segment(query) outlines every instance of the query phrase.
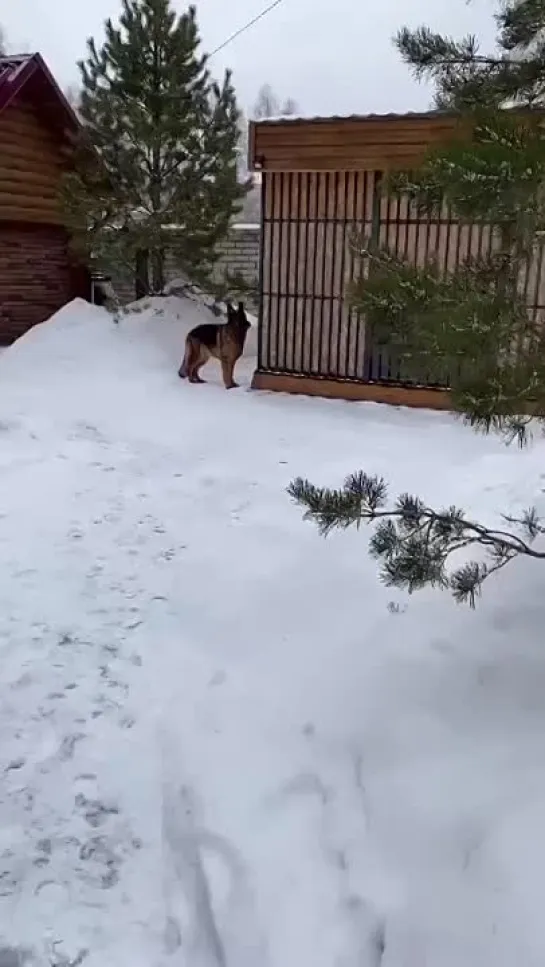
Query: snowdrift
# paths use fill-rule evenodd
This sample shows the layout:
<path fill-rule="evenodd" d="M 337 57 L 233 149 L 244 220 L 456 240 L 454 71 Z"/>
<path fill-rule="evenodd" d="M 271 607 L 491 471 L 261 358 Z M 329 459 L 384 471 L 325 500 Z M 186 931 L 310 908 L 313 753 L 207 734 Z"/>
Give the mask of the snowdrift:
<path fill-rule="evenodd" d="M 222 321 L 203 304 L 190 299 L 168 296 L 161 298 L 150 298 L 135 302 L 115 317 L 102 308 L 93 306 L 79 298 L 65 306 L 50 319 L 30 330 L 10 348 L 9 372 L 12 373 L 17 359 L 21 359 L 23 368 L 34 359 L 43 358 L 43 352 L 52 354 L 57 365 L 70 360 L 85 348 L 92 359 L 98 358 L 103 366 L 108 367 L 112 362 L 119 363 L 117 348 L 122 346 L 131 361 L 134 353 L 151 353 L 151 360 L 169 362 L 175 371 L 183 354 L 185 336 L 194 326 L 205 323 Z M 243 359 L 249 365 L 254 365 L 257 351 L 257 331 L 255 318 L 249 315 L 252 326 L 248 333 Z M 111 359 L 112 353 L 116 353 L 116 359 Z M 213 372 L 211 364 L 207 372 Z"/>
<path fill-rule="evenodd" d="M 541 913 L 545 796 L 545 679 L 543 571 L 540 564 L 521 560 L 490 581 L 475 614 L 433 591 L 408 599 L 381 586 L 362 531 L 320 539 L 285 496 L 285 486 L 298 473 L 330 485 L 359 467 L 386 476 L 394 494 L 407 489 L 436 504 L 457 504 L 490 523 L 533 502 L 543 509 L 544 446 L 540 438 L 524 453 L 471 433 L 448 415 L 247 392 L 253 346 L 241 364 L 242 388 L 226 394 L 211 363 L 206 386 L 189 386 L 176 375 L 186 331 L 210 314 L 174 297 L 144 306 L 115 325 L 105 312 L 76 301 L 0 357 L 0 721 L 3 780 L 0 796 L 0 949 L 0 964 L 16 963 L 5 949 L 22 952 L 30 965 L 83 963 L 92 967 L 487 967 L 541 967 L 545 958 L 545 930 Z"/>

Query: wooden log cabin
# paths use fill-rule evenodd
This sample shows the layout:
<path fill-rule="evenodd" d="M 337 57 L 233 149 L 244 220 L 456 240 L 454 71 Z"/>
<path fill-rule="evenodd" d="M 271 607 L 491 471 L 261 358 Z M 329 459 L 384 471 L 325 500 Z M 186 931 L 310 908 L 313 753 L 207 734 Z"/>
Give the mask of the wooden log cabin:
<path fill-rule="evenodd" d="M 63 305 L 77 296 L 90 298 L 90 280 L 87 271 L 73 262 L 68 250 L 68 236 L 64 227 L 59 201 L 59 190 L 62 173 L 70 162 L 71 145 L 79 127 L 79 121 L 55 81 L 41 56 L 37 54 L 0 57 L 0 344 L 9 344 L 34 325 L 43 321 Z"/>
<path fill-rule="evenodd" d="M 407 199 L 393 199 L 380 190 L 384 173 L 394 169 L 415 169 L 431 147 L 468 134 L 456 118 L 441 112 L 420 114 L 330 118 L 264 120 L 250 124 L 249 155 L 250 169 L 262 171 L 260 302 L 257 369 L 252 382 L 255 388 L 437 408 L 449 407 L 448 374 L 441 386 L 431 385 L 424 368 L 418 381 L 407 378 L 395 351 L 376 345 L 362 318 L 352 309 L 345 294 L 352 279 L 365 275 L 369 268 L 356 258 L 353 238 L 363 235 L 420 266 L 433 257 L 445 272 L 453 270 L 461 259 L 488 251 L 496 236 L 491 225 L 460 224 L 446 208 L 437 219 L 424 219 Z M 524 279 L 530 310 L 545 316 L 545 270 L 541 254 Z"/>

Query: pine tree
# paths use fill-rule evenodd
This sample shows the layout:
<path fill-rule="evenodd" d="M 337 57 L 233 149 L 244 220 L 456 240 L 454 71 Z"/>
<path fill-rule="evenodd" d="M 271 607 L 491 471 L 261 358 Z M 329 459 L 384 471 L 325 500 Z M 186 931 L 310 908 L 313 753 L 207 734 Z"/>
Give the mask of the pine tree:
<path fill-rule="evenodd" d="M 132 274 L 138 260 L 142 289 L 160 293 L 163 286 L 165 252 L 170 251 L 186 276 L 196 281 L 206 277 L 215 261 L 217 246 L 225 236 L 247 188 L 237 180 L 237 148 L 239 137 L 239 112 L 229 71 L 218 85 L 209 74 L 206 57 L 199 52 L 200 42 L 194 6 L 178 17 L 168 0 L 123 0 L 119 25 L 105 21 L 105 42 L 99 50 L 93 39 L 89 39 L 87 58 L 79 64 L 82 86 L 80 112 L 85 129 L 78 149 L 76 172 L 66 176 L 63 193 L 68 223 L 78 250 L 113 272 L 123 267 Z M 150 265 L 151 280 L 146 277 Z"/>
<path fill-rule="evenodd" d="M 453 404 L 477 430 L 495 431 L 524 444 L 532 418 L 545 423 L 545 320 L 531 317 L 521 284 L 531 263 L 540 259 L 545 241 L 545 0 L 507 0 L 497 15 L 498 53 L 481 55 L 474 36 L 457 42 L 427 29 L 402 29 L 396 37 L 397 49 L 417 77 L 435 81 L 437 107 L 457 113 L 465 135 L 430 153 L 418 172 L 398 174 L 387 181 L 385 191 L 409 197 L 422 213 L 436 218 L 446 203 L 459 220 L 494 226 L 495 245 L 491 254 L 466 259 L 447 277 L 433 261 L 421 269 L 364 238 L 358 246 L 360 256 L 369 263 L 369 276 L 355 284 L 350 295 L 356 309 L 363 313 L 374 338 L 397 348 L 409 371 L 423 366 L 438 377 L 449 372 Z M 531 544 L 545 529 L 532 508 L 520 520 L 505 519 L 521 531 L 493 531 L 467 519 L 456 507 L 438 512 L 406 493 L 388 510 L 386 484 L 362 472 L 349 478 L 339 490 L 318 489 L 302 478 L 293 481 L 289 493 L 324 532 L 364 521 L 378 521 L 370 551 L 382 561 L 382 575 L 386 583 L 413 591 L 428 584 L 450 588 L 456 598 L 473 604 L 485 578 L 520 554 L 544 558 Z M 488 561 L 473 562 L 450 573 L 447 566 L 452 551 L 479 545 Z"/>

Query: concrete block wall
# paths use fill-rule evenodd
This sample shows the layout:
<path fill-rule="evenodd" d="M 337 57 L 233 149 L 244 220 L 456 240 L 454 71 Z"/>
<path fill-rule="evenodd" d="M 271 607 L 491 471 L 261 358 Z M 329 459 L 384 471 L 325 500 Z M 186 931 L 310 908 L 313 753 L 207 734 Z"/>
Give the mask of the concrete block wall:
<path fill-rule="evenodd" d="M 221 255 L 215 268 L 219 276 L 227 270 L 230 274 L 240 274 L 245 281 L 257 287 L 259 271 L 260 247 L 260 226 L 242 224 L 234 225 L 229 235 L 221 246 Z"/>
<path fill-rule="evenodd" d="M 226 271 L 234 275 L 241 275 L 244 280 L 257 288 L 259 270 L 260 248 L 260 225 L 242 223 L 234 224 L 229 234 L 220 247 L 220 255 L 214 273 L 218 281 L 222 279 Z M 125 304 L 134 300 L 134 282 L 126 277 L 113 277 L 112 282 L 121 302 Z M 180 272 L 173 257 L 167 255 L 165 270 L 166 282 L 174 280 Z M 246 297 L 249 308 L 256 312 L 257 306 L 257 298 Z"/>

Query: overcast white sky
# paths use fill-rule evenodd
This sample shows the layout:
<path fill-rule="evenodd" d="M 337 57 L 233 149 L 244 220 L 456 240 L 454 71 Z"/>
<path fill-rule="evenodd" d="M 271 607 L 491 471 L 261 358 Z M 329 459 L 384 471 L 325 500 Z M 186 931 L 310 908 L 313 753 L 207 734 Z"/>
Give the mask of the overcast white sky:
<path fill-rule="evenodd" d="M 405 22 L 414 27 L 422 23 L 451 34 L 476 33 L 489 48 L 493 41 L 492 0 L 404 0 L 284 0 L 276 9 L 217 54 L 212 63 L 220 75 L 226 66 L 232 68 L 241 106 L 251 108 L 260 84 L 268 81 L 282 98 L 295 97 L 302 113 L 323 115 L 427 109 L 431 93 L 411 79 L 391 43 L 392 34 Z M 76 61 L 85 54 L 85 39 L 92 34 L 100 42 L 105 17 L 115 18 L 121 6 L 119 0 L 0 0 L 0 23 L 4 28 L 10 49 L 40 50 L 62 87 L 77 81 Z M 204 48 L 210 51 L 267 5 L 267 0 L 199 0 L 197 8 Z M 186 0 L 173 0 L 180 12 L 187 6 Z"/>

